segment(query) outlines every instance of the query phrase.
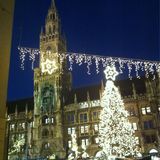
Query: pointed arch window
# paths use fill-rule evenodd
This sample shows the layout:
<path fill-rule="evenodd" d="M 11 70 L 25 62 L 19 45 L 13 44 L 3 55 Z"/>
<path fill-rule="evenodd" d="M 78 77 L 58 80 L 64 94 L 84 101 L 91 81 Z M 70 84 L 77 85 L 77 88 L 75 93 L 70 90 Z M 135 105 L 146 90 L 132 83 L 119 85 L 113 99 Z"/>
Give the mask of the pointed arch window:
<path fill-rule="evenodd" d="M 53 13 L 50 14 L 50 19 L 53 20 L 55 19 L 55 14 Z"/>
<path fill-rule="evenodd" d="M 45 143 L 42 144 L 42 148 L 45 149 L 49 149 L 50 147 L 50 143 L 45 142 Z"/>
<path fill-rule="evenodd" d="M 47 117 L 46 115 L 42 117 L 42 125 L 48 124 L 49 122 L 49 120 L 48 115 Z"/>
<path fill-rule="evenodd" d="M 55 14 L 52 14 L 52 17 L 54 21 L 55 19 Z"/>

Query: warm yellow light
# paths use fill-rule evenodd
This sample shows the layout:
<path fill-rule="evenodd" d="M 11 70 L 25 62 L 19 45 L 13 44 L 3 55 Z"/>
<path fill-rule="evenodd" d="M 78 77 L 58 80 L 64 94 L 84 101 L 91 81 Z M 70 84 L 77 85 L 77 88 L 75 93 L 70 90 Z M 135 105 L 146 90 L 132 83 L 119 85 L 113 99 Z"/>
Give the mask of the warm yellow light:
<path fill-rule="evenodd" d="M 41 65 L 41 69 L 42 73 L 47 72 L 49 74 L 51 74 L 55 72 L 58 67 L 57 66 L 55 60 L 52 60 L 46 59 L 46 61 L 42 62 Z"/>

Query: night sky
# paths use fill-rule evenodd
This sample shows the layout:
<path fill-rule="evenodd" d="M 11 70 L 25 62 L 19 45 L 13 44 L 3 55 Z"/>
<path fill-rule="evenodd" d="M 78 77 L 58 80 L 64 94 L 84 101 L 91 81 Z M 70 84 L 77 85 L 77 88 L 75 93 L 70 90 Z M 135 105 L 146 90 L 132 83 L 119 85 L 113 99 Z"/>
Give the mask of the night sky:
<path fill-rule="evenodd" d="M 159 35 L 158 28 L 159 30 L 159 5 L 158 0 L 56 0 L 56 4 L 62 24 L 62 29 L 66 36 L 67 42 L 67 47 L 69 52 L 76 52 L 121 57 L 136 58 L 152 60 L 160 60 L 159 49 L 159 45 L 158 41 Z M 23 72 L 20 68 L 20 62 L 17 47 L 19 46 L 39 48 L 39 35 L 41 27 L 44 26 L 45 19 L 51 0 L 16 0 L 13 30 L 13 37 L 11 53 L 10 71 L 8 93 L 8 101 L 13 100 L 31 97 L 33 96 L 33 72 L 31 69 L 31 64 L 27 59 L 25 63 L 25 69 Z M 92 76 L 87 76 L 85 69 L 75 66 L 73 73 L 73 86 L 76 87 L 92 84 L 99 83 L 103 76 L 103 71 L 98 75 L 93 74 Z M 37 63 L 38 65 L 38 58 Z"/>

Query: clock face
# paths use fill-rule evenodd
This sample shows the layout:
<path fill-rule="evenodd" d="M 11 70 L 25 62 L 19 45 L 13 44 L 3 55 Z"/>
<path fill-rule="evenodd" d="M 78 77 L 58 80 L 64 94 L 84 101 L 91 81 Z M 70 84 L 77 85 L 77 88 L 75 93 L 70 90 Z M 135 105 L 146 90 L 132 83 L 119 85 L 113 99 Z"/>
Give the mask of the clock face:
<path fill-rule="evenodd" d="M 54 73 L 57 69 L 59 67 L 57 67 L 55 59 L 51 60 L 47 59 L 45 61 L 41 63 L 41 65 L 42 73 L 47 72 L 49 74 L 50 74 Z"/>

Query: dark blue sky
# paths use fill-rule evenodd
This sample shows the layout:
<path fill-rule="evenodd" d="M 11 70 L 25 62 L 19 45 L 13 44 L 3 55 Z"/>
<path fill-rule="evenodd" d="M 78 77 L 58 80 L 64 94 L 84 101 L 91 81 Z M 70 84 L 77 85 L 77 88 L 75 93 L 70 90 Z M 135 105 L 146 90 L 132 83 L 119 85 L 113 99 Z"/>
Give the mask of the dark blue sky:
<path fill-rule="evenodd" d="M 159 4 L 158 0 L 85 0 L 56 0 L 56 5 L 61 19 L 62 29 L 66 36 L 67 40 L 68 51 L 75 52 L 80 52 L 110 56 L 147 59 L 152 60 L 160 60 L 159 51 Z M 16 0 L 14 21 L 13 30 L 13 38 L 11 54 L 10 72 L 8 92 L 8 100 L 13 100 L 33 96 L 33 72 L 29 61 L 26 61 L 25 67 L 25 71 L 21 71 L 17 48 L 19 44 L 26 47 L 39 48 L 39 35 L 41 26 L 44 26 L 45 18 L 48 9 L 50 5 L 50 0 Z M 103 74 L 101 71 L 100 75 L 95 75 L 89 76 L 78 68 L 80 67 L 75 67 L 73 72 L 73 85 L 78 86 L 97 83 L 103 78 Z"/>

